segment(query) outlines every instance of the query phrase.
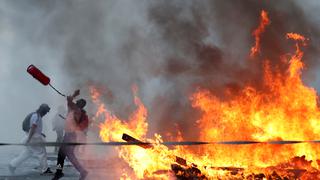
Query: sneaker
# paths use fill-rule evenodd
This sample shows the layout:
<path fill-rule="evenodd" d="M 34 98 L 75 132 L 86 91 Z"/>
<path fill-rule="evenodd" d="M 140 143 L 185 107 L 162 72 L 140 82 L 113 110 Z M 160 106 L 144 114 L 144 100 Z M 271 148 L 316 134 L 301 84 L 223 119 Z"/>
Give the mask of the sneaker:
<path fill-rule="evenodd" d="M 64 172 L 63 174 L 62 170 L 57 170 L 55 174 L 54 175 L 53 179 L 51 180 L 57 180 L 63 177 L 64 176 Z"/>
<path fill-rule="evenodd" d="M 14 174 L 15 173 L 16 167 L 14 167 L 9 164 L 8 168 L 11 174 Z"/>
<path fill-rule="evenodd" d="M 43 175 L 53 174 L 53 173 L 50 168 L 46 168 L 48 169 L 40 174 Z"/>

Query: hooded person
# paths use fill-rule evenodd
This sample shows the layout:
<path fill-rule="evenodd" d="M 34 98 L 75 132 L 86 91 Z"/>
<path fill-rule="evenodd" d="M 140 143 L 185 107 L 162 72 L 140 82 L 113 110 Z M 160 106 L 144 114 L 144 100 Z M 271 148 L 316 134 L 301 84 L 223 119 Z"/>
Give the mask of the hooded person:
<path fill-rule="evenodd" d="M 84 108 L 86 104 L 86 100 L 82 99 L 77 100 L 76 103 L 73 102 L 74 98 L 80 94 L 80 90 L 76 90 L 72 96 L 67 96 L 68 113 L 65 121 L 65 125 L 64 129 L 65 133 L 63 140 L 63 143 L 76 142 L 77 140 L 77 134 L 82 133 L 87 129 L 88 125 L 88 117 Z M 57 163 L 57 169 L 55 175 L 53 179 L 54 180 L 58 179 L 64 176 L 63 171 L 64 161 L 67 156 L 72 164 L 77 170 L 80 174 L 80 180 L 84 180 L 88 173 L 81 164 L 78 159 L 75 153 L 75 146 L 65 145 L 61 145 L 59 149 Z"/>
<path fill-rule="evenodd" d="M 46 142 L 45 140 L 45 136 L 42 132 L 43 126 L 42 118 L 50 111 L 50 107 L 46 104 L 41 104 L 38 109 L 34 112 L 30 113 L 27 117 L 25 122 L 28 127 L 25 131 L 26 135 L 23 140 L 23 143 L 29 144 L 30 143 L 42 143 Z M 47 159 L 47 154 L 45 146 L 41 146 L 37 145 L 38 146 L 25 146 L 22 152 L 9 163 L 9 169 L 12 174 L 14 173 L 18 165 L 25 161 L 31 157 L 35 157 L 39 159 L 40 165 L 42 172 L 41 174 L 51 174 L 52 172 L 48 166 Z"/>

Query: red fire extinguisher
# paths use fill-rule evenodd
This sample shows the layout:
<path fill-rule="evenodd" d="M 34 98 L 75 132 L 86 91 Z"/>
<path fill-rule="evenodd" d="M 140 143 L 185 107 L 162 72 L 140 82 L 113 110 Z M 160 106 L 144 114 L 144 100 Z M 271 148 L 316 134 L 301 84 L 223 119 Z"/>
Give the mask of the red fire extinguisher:
<path fill-rule="evenodd" d="M 56 91 L 56 92 L 65 97 L 66 95 L 63 94 L 50 84 L 50 78 L 48 77 L 39 70 L 36 66 L 32 65 L 30 65 L 29 67 L 28 65 L 27 72 L 30 74 L 36 79 L 44 85 L 46 86 L 48 85 Z"/>

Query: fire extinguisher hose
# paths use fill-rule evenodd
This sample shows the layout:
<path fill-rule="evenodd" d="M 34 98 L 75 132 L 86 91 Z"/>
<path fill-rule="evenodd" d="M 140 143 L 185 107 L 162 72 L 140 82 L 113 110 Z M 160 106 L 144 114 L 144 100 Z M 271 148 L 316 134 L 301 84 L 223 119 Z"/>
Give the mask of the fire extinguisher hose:
<path fill-rule="evenodd" d="M 49 83 L 49 86 L 55 90 L 56 92 L 62 96 L 67 97 L 65 96 L 67 95 L 63 94 L 53 86 Z"/>

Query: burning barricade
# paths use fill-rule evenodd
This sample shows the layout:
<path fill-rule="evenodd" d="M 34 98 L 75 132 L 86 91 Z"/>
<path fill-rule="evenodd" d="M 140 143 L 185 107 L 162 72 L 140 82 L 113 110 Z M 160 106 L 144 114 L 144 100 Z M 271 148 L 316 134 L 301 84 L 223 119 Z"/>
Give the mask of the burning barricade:
<path fill-rule="evenodd" d="M 227 99 L 222 99 L 216 96 L 206 89 L 200 88 L 190 95 L 191 106 L 202 112 L 201 118 L 196 120 L 196 125 L 200 130 L 198 140 L 208 142 L 235 142 L 236 145 L 225 143 L 198 146 L 193 148 L 182 146 L 169 147 L 163 144 L 163 140 L 159 134 L 155 134 L 153 139 L 146 139 L 148 130 L 147 115 L 147 109 L 138 96 L 137 88 L 133 88 L 134 100 L 137 109 L 131 114 L 127 120 L 123 120 L 111 113 L 101 101 L 99 92 L 92 86 L 91 95 L 93 101 L 97 106 L 96 117 L 104 118 L 104 123 L 100 127 L 100 136 L 103 141 L 124 141 L 141 143 L 137 146 L 117 147 L 118 156 L 125 161 L 133 172 L 122 174 L 123 179 L 265 179 L 320 179 L 318 157 L 320 151 L 316 141 L 311 142 L 307 141 L 320 139 L 320 110 L 317 104 L 317 95 L 314 89 L 305 85 L 301 79 L 301 71 L 304 66 L 302 61 L 303 55 L 302 48 L 307 45 L 307 39 L 300 34 L 292 33 L 287 33 L 285 37 L 290 41 L 294 42 L 294 53 L 286 54 L 281 57 L 281 64 L 287 68 L 283 72 L 280 67 L 273 67 L 268 59 L 263 59 L 263 81 L 260 87 L 255 87 L 249 83 L 237 93 L 233 93 L 226 88 Z M 261 12 L 261 25 L 253 32 L 256 42 L 251 51 L 250 57 L 254 57 L 260 52 L 260 37 L 266 29 L 267 25 L 271 24 L 266 11 Z M 176 137 L 176 141 L 182 141 L 183 137 Z M 252 142 L 245 145 L 236 142 Z"/>

